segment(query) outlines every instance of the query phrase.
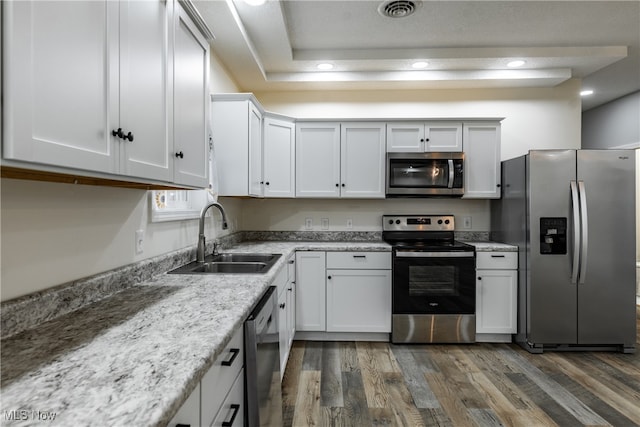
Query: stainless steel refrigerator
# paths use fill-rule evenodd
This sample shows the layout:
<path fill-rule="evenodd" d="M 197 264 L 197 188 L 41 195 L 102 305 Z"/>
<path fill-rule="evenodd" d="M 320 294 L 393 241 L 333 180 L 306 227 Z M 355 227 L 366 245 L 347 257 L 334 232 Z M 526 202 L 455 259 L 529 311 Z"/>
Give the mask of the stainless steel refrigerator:
<path fill-rule="evenodd" d="M 514 340 L 532 353 L 540 353 L 546 350 L 588 350 L 601 349 L 634 352 L 636 340 L 635 259 L 635 150 L 535 150 L 524 156 L 502 162 L 502 197 L 491 204 L 492 239 L 519 246 L 518 331 Z"/>

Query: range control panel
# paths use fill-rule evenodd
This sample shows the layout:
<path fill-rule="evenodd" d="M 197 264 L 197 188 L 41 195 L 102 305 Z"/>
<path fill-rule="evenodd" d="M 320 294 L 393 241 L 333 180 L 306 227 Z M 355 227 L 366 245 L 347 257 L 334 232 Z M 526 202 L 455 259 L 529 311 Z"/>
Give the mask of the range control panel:
<path fill-rule="evenodd" d="M 383 231 L 453 231 L 455 226 L 453 215 L 383 215 Z"/>

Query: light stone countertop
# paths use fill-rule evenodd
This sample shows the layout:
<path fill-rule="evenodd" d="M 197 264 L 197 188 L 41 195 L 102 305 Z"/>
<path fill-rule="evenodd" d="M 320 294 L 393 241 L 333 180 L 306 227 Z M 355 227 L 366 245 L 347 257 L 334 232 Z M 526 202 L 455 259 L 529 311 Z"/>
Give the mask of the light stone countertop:
<path fill-rule="evenodd" d="M 144 426 L 166 425 L 192 391 L 251 311 L 252 307 L 272 282 L 290 254 L 297 250 L 344 251 L 390 251 L 390 246 L 383 242 L 288 242 L 267 241 L 241 243 L 224 252 L 247 252 L 278 253 L 283 255 L 267 274 L 247 275 L 176 275 L 160 274 L 143 283 L 121 291 L 109 297 L 20 333 L 2 341 L 2 425 L 25 425 L 40 424 L 39 417 L 56 415 L 49 425 Z M 5 415 L 10 411 L 16 411 L 12 421 Z M 15 420 L 24 415 L 28 420 Z"/>
<path fill-rule="evenodd" d="M 466 243 L 475 247 L 477 252 L 493 252 L 497 251 L 510 252 L 517 252 L 518 248 L 517 246 L 496 242 L 488 242 L 484 241 L 480 242 L 476 241 L 463 241 L 463 243 Z"/>

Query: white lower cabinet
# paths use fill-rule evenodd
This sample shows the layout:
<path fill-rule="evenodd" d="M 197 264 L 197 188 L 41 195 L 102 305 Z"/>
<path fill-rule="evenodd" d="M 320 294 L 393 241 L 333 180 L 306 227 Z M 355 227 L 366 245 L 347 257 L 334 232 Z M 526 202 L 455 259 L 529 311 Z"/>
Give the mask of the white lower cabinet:
<path fill-rule="evenodd" d="M 309 332 L 389 333 L 391 329 L 391 252 L 297 252 L 296 281 L 298 295 L 297 300 L 297 331 Z"/>
<path fill-rule="evenodd" d="M 326 262 L 324 251 L 302 251 L 296 253 L 296 309 L 296 331 L 326 331 L 326 293 L 325 284 Z"/>
<path fill-rule="evenodd" d="M 211 425 L 214 427 L 244 427 L 244 414 L 245 410 L 244 397 L 244 369 L 241 369 L 218 412 L 218 414 Z"/>
<path fill-rule="evenodd" d="M 287 261 L 286 267 L 279 273 L 274 282 L 278 289 L 279 325 L 280 369 L 281 381 L 283 377 L 296 329 L 295 322 L 296 305 L 295 296 L 295 253 Z"/>
<path fill-rule="evenodd" d="M 391 277 L 390 270 L 347 270 L 327 269 L 327 297 L 326 332 L 391 332 Z"/>
<path fill-rule="evenodd" d="M 478 252 L 476 263 L 476 342 L 511 342 L 511 334 L 517 333 L 517 252 Z"/>
<path fill-rule="evenodd" d="M 200 426 L 200 384 L 198 384 L 194 390 L 184 403 L 176 414 L 168 424 L 169 427 L 176 427 L 181 425 L 196 426 Z"/>

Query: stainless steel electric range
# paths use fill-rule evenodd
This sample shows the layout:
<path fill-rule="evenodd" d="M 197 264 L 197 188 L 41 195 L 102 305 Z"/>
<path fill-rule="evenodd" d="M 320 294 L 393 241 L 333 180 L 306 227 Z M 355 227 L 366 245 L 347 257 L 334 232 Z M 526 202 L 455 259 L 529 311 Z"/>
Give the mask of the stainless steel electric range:
<path fill-rule="evenodd" d="M 392 327 L 391 342 L 396 343 L 467 343 L 475 341 L 475 302 L 476 298 L 475 273 L 475 247 L 454 240 L 454 215 L 383 215 L 383 239 L 392 245 Z"/>

